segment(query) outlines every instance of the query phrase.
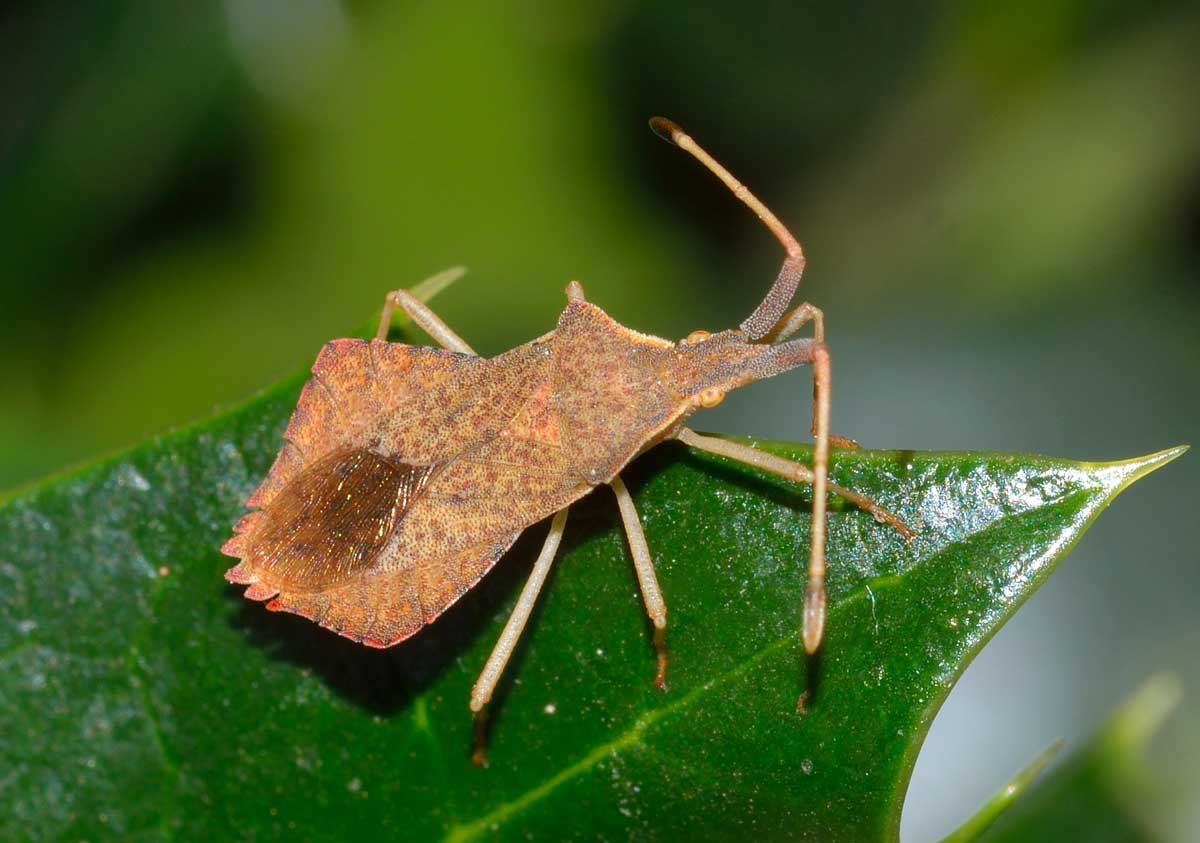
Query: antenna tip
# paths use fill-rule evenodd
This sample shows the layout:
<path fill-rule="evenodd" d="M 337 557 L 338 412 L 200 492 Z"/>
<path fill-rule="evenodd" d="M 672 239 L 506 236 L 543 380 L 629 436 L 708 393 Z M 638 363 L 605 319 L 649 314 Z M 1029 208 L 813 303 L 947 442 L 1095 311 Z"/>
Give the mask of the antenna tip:
<path fill-rule="evenodd" d="M 660 116 L 650 117 L 649 124 L 651 129 L 661 138 L 673 144 L 678 144 L 678 139 L 685 134 L 679 125 L 668 119 Z"/>

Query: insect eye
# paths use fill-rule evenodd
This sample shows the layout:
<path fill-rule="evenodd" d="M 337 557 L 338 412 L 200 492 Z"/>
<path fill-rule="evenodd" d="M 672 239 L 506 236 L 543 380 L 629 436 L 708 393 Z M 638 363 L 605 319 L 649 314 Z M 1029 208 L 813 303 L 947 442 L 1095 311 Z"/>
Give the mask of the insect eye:
<path fill-rule="evenodd" d="M 702 407 L 709 408 L 714 407 L 721 403 L 725 395 L 724 391 L 716 387 L 708 387 L 701 390 L 699 394 L 699 401 Z"/>
<path fill-rule="evenodd" d="M 684 341 L 686 344 L 693 344 L 701 341 L 711 335 L 708 332 L 704 330 L 695 330 L 688 335 Z"/>

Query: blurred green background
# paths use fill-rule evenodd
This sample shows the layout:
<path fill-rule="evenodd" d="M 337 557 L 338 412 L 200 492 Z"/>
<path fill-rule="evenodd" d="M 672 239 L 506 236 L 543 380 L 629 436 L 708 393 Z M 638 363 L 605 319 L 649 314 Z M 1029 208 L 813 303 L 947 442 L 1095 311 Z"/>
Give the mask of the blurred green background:
<path fill-rule="evenodd" d="M 713 2 L 395 3 L 382 0 L 81 0 L 8 5 L 0 14 L 0 440 L 0 488 L 11 487 L 206 414 L 310 363 L 322 342 L 363 325 L 389 291 L 457 263 L 472 271 L 436 301 L 436 311 L 486 355 L 550 330 L 572 277 L 621 322 L 668 337 L 737 324 L 767 288 L 782 255 L 771 237 L 701 168 L 649 134 L 645 118 L 659 112 L 678 120 L 778 212 L 804 242 L 810 260 L 803 294 L 826 309 L 835 362 L 834 429 L 876 447 L 1037 451 L 1090 460 L 1132 456 L 1200 437 L 1200 6 L 1182 2 L 739 4 Z M 1149 672 L 1165 667 L 1183 675 L 1186 704 L 1156 748 L 1145 821 L 1166 840 L 1200 835 L 1200 575 L 1199 476 L 1193 454 L 1123 497 L 1049 584 L 983 654 L 948 701 L 921 756 L 905 815 L 906 840 L 928 840 L 951 828 L 1057 734 L 1078 742 Z M 745 389 L 698 423 L 705 429 L 804 439 L 809 385 L 799 374 Z"/>

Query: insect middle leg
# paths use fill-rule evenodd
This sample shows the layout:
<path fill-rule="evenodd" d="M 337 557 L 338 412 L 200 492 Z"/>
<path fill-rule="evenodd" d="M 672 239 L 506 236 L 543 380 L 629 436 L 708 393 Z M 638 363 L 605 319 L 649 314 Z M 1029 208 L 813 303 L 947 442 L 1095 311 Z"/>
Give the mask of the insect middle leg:
<path fill-rule="evenodd" d="M 541 551 L 534 564 L 532 571 L 504 628 L 472 690 L 469 706 L 475 717 L 476 731 L 475 747 L 472 757 L 474 763 L 481 766 L 486 764 L 485 748 L 486 728 L 486 707 L 523 631 L 561 542 L 567 518 L 567 508 L 563 508 L 554 515 Z"/>
<path fill-rule="evenodd" d="M 668 662 L 665 645 L 665 635 L 667 610 L 655 572 L 653 562 L 633 499 L 619 475 L 609 482 L 617 500 L 647 612 L 654 626 L 654 642 L 657 659 L 657 668 L 653 684 L 661 690 L 666 690 L 665 678 Z"/>
<path fill-rule="evenodd" d="M 809 568 L 804 611 L 804 644 L 808 652 L 813 653 L 819 644 L 824 625 L 825 608 L 824 495 L 817 495 L 817 473 L 803 464 L 738 443 L 697 433 L 689 428 L 683 427 L 677 435 L 679 440 L 696 449 L 726 457 L 793 481 L 814 486 L 813 521 Z M 877 520 L 894 528 L 908 541 L 916 535 L 900 518 L 881 507 L 869 497 L 828 482 L 825 489 L 844 498 L 870 514 Z"/>
<path fill-rule="evenodd" d="M 398 289 L 387 294 L 375 339 L 386 340 L 394 312 L 397 307 L 404 311 L 413 321 L 441 345 L 449 350 L 465 354 L 475 355 L 474 350 L 422 301 L 408 289 Z M 413 289 L 429 288 L 431 294 L 461 276 L 465 271 L 459 266 L 438 274 L 416 285 Z"/>

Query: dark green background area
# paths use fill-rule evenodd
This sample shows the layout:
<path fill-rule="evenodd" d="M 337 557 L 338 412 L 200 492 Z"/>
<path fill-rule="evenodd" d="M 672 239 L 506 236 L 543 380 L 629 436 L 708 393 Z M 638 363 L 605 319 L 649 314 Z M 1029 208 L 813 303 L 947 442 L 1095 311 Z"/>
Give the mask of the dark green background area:
<path fill-rule="evenodd" d="M 851 4 L 626 2 L 421 4 L 375 0 L 74 1 L 7 4 L 0 17 L 0 409 L 0 489 L 14 486 L 210 414 L 309 364 L 321 345 L 375 312 L 385 291 L 461 263 L 471 272 L 435 301 L 436 310 L 480 351 L 491 355 L 553 326 L 569 278 L 626 325 L 670 337 L 735 324 L 749 312 L 778 267 L 779 247 L 701 168 L 651 135 L 644 120 L 658 112 L 680 121 L 777 211 L 803 241 L 810 260 L 801 294 L 826 308 L 834 357 L 834 429 L 876 448 L 1041 452 L 1076 459 L 1124 458 L 1199 439 L 1200 119 L 1193 90 L 1200 71 L 1200 15 L 1189 2 Z M 1076 747 L 1148 673 L 1166 668 L 1182 675 L 1185 701 L 1153 758 L 1162 785 L 1143 801 L 1168 836 L 1188 840 L 1200 826 L 1200 670 L 1200 522 L 1189 512 L 1200 493 L 1193 455 L 1127 495 L 976 662 L 943 709 L 918 766 L 905 826 L 909 841 L 933 839 L 955 825 L 1054 737 Z M 808 383 L 802 372 L 743 390 L 696 422 L 708 429 L 797 441 L 806 433 Z M 28 550 L 0 562 L 23 571 L 43 558 Z"/>

